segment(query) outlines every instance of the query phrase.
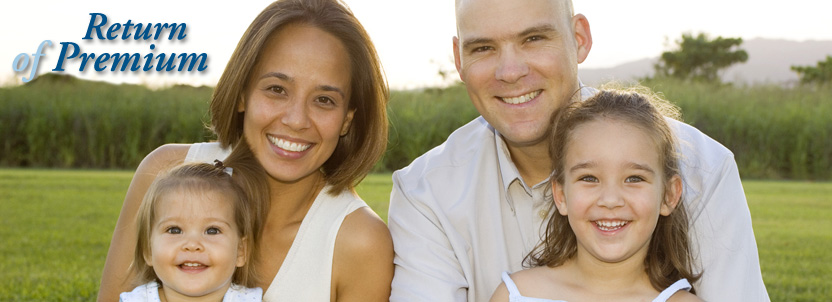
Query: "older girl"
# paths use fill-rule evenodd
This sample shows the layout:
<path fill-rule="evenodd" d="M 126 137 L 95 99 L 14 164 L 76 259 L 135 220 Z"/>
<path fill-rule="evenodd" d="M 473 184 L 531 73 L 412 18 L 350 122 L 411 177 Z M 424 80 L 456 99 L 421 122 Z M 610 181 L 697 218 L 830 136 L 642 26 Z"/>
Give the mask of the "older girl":
<path fill-rule="evenodd" d="M 682 186 L 675 147 L 675 139 L 664 117 L 657 108 L 673 108 L 646 95 L 625 91 L 602 91 L 586 101 L 573 103 L 558 114 L 550 141 L 550 154 L 553 164 L 552 191 L 556 212 L 550 218 L 543 242 L 526 258 L 535 267 L 510 275 L 503 273 L 503 283 L 498 287 L 491 301 L 699 301 L 689 283 L 699 279 L 692 271 L 691 256 L 688 240 L 688 220 L 681 200 Z"/>

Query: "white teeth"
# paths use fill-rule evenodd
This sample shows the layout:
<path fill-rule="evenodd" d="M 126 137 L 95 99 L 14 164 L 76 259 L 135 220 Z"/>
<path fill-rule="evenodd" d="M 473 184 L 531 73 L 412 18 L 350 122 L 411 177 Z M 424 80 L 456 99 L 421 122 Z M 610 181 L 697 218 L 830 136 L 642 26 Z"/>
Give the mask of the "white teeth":
<path fill-rule="evenodd" d="M 201 264 L 197 263 L 184 263 L 181 265 L 191 267 L 195 267 L 202 266 Z"/>
<path fill-rule="evenodd" d="M 600 229 L 604 231 L 611 231 L 619 228 L 622 227 L 628 223 L 629 222 L 623 221 L 595 221 L 595 223 L 599 228 Z"/>
<path fill-rule="evenodd" d="M 538 96 L 541 92 L 542 91 L 538 90 L 521 96 L 509 98 L 499 98 L 504 102 L 510 104 L 520 104 L 525 103 L 533 99 Z"/>
<path fill-rule="evenodd" d="M 304 151 L 310 147 L 311 147 L 311 144 L 301 144 L 269 136 L 268 135 L 269 140 L 275 145 L 280 148 L 289 151 L 296 152 L 300 152 Z"/>

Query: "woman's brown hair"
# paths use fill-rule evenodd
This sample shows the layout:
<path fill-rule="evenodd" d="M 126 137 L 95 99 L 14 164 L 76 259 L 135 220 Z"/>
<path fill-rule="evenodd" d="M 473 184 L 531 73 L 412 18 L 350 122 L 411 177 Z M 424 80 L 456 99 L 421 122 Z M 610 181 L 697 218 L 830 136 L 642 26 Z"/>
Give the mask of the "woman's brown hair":
<path fill-rule="evenodd" d="M 333 194 L 352 188 L 366 176 L 386 149 L 388 128 L 386 108 L 389 93 L 376 50 L 368 34 L 345 4 L 335 0 L 281 0 L 271 4 L 258 15 L 243 35 L 229 61 L 215 89 L 210 107 L 212 128 L 223 148 L 234 147 L 243 135 L 243 113 L 237 112 L 238 104 L 244 98 L 251 74 L 261 55 L 261 50 L 272 33 L 291 23 L 300 23 L 314 26 L 332 35 L 341 41 L 348 53 L 351 67 L 349 109 L 355 111 L 348 133 L 340 138 L 336 149 L 322 167 L 327 181 L 332 187 L 329 193 Z"/>
<path fill-rule="evenodd" d="M 553 121 L 554 125 L 549 138 L 549 151 L 554 171 L 550 181 L 559 185 L 564 185 L 564 172 L 565 158 L 572 131 L 580 125 L 603 118 L 623 121 L 642 129 L 651 136 L 659 150 L 659 162 L 663 165 L 665 189 L 673 176 L 680 175 L 679 156 L 676 151 L 677 141 L 664 117 L 678 118 L 678 109 L 657 96 L 653 96 L 647 88 L 638 87 L 627 90 L 603 90 L 585 101 L 572 103 L 557 114 Z M 681 200 L 669 216 L 660 216 L 650 241 L 644 265 L 652 285 L 655 289 L 661 291 L 680 279 L 685 278 L 693 284 L 702 274 L 694 274 L 688 234 L 688 219 L 684 204 Z M 557 212 L 553 201 L 550 208 L 554 212 L 549 221 L 541 243 L 527 256 L 525 261 L 528 265 L 556 267 L 573 258 L 577 252 L 577 239 L 566 217 Z"/>

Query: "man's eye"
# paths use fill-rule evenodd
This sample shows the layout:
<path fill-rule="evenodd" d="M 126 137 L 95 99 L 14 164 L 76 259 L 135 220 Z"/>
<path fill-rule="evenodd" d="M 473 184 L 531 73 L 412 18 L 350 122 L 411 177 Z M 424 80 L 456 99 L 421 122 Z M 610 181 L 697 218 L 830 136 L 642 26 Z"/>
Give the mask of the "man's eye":
<path fill-rule="evenodd" d="M 485 52 L 494 49 L 490 46 L 480 46 L 475 48 L 470 52 L 475 53 Z"/>
<path fill-rule="evenodd" d="M 178 227 L 171 227 L 167 228 L 166 232 L 170 234 L 181 234 L 182 232 L 180 228 Z"/>
<path fill-rule="evenodd" d="M 216 235 L 221 233 L 219 229 L 215 227 L 211 227 L 206 230 L 206 234 L 211 235 Z"/>
<path fill-rule="evenodd" d="M 537 41 L 545 39 L 541 36 L 535 35 L 537 36 L 532 36 L 527 38 L 526 41 L 529 42 Z"/>

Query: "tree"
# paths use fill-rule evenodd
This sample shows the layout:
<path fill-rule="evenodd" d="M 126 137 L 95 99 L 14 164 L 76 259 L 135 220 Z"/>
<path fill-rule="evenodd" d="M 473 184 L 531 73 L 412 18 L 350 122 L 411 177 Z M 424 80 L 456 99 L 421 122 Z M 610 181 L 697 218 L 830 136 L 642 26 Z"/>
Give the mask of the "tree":
<path fill-rule="evenodd" d="M 832 82 L 832 56 L 827 56 L 826 61 L 819 61 L 816 66 L 791 66 L 791 70 L 796 72 L 800 78 L 800 82 L 804 84 L 815 83 L 821 84 Z"/>
<path fill-rule="evenodd" d="M 747 62 L 748 56 L 747 52 L 739 47 L 742 43 L 742 38 L 723 38 L 719 36 L 712 40 L 705 33 L 700 33 L 695 37 L 690 34 L 683 34 L 681 40 L 675 41 L 679 49 L 665 52 L 661 55 L 659 63 L 654 66 L 658 76 L 668 76 L 688 80 L 697 80 L 711 82 L 716 82 L 720 80 L 718 71 L 737 63 Z"/>

